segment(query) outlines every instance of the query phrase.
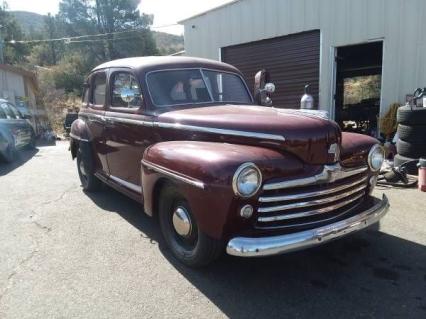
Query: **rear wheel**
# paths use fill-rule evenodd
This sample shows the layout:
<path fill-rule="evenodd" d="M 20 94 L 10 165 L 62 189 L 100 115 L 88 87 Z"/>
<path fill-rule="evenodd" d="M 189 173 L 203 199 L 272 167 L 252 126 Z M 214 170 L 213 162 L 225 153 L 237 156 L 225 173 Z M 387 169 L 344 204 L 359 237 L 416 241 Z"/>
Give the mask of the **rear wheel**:
<path fill-rule="evenodd" d="M 91 192 L 95 192 L 101 188 L 101 182 L 94 174 L 94 167 L 93 163 L 92 158 L 89 154 L 85 154 L 80 146 L 77 153 L 77 168 L 79 176 L 82 186 L 85 191 Z"/>
<path fill-rule="evenodd" d="M 165 241 L 175 257 L 180 261 L 185 264 L 192 267 L 197 267 L 206 265 L 210 263 L 221 255 L 223 251 L 223 242 L 212 238 L 207 235 L 199 229 L 197 222 L 186 199 L 181 195 L 175 186 L 168 184 L 163 189 L 160 196 L 159 213 L 159 219 L 160 225 Z"/>

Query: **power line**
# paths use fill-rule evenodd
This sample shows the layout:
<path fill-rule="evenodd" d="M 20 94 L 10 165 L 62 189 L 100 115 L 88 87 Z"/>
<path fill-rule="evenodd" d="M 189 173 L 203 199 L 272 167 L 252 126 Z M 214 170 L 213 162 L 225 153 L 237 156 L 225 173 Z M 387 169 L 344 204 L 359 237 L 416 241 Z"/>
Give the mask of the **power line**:
<path fill-rule="evenodd" d="M 116 38 L 108 39 L 95 39 L 85 40 L 67 41 L 64 43 L 68 44 L 77 43 L 94 42 L 112 41 L 117 41 L 121 40 L 132 39 L 137 38 L 137 36 L 131 36 L 127 37 Z"/>
<path fill-rule="evenodd" d="M 26 44 L 35 43 L 40 43 L 60 41 L 65 41 L 66 43 L 77 42 L 77 41 L 73 41 L 71 40 L 76 39 L 98 37 L 109 35 L 119 34 L 133 32 L 138 32 L 145 31 L 151 29 L 159 29 L 173 26 L 177 26 L 179 24 L 173 24 L 163 25 L 157 26 L 153 26 L 148 29 L 149 28 L 142 28 L 127 30 L 112 32 L 106 33 L 102 33 L 90 35 L 83 35 L 79 36 L 67 37 L 48 39 L 26 40 L 13 40 L 5 41 L 5 43 L 15 44 L 16 43 Z M 85 40 L 88 41 L 104 41 L 104 39 L 98 40 L 94 39 L 96 40 Z"/>

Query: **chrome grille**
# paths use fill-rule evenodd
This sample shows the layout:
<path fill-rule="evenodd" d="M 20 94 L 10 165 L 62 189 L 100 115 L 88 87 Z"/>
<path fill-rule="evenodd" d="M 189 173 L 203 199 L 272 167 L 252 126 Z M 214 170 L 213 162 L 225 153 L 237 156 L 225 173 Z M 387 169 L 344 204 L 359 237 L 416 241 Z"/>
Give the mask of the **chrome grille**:
<path fill-rule="evenodd" d="M 323 171 L 317 175 L 305 178 L 275 183 L 264 184 L 262 193 L 259 198 L 258 215 L 256 226 L 259 228 L 275 228 L 301 226 L 324 222 L 329 219 L 336 218 L 356 206 L 366 194 L 368 182 L 368 171 L 367 167 L 363 167 L 350 170 L 344 170 L 338 165 L 325 166 Z"/>

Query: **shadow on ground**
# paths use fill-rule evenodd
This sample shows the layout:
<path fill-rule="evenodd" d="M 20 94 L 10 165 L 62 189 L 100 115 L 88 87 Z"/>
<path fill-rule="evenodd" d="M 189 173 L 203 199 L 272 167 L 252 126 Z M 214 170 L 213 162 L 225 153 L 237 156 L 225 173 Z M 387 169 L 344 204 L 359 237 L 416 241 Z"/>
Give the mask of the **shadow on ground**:
<path fill-rule="evenodd" d="M 237 318 L 287 317 L 294 318 L 312 317 L 317 318 L 387 318 L 391 317 L 426 318 L 426 247 L 382 232 L 366 231 L 317 248 L 281 256 L 256 259 L 245 259 L 225 256 L 207 268 L 195 270 L 183 266 L 172 257 L 162 241 L 157 223 L 141 211 L 141 206 L 111 189 L 107 188 L 102 192 L 88 195 L 103 210 L 117 213 L 151 239 L 160 243 L 160 249 L 169 262 L 228 317 Z"/>
<path fill-rule="evenodd" d="M 27 149 L 19 151 L 17 153 L 16 159 L 11 163 L 7 163 L 1 160 L 0 158 L 0 176 L 3 176 L 11 172 L 17 168 L 24 164 L 38 153 L 38 149 L 32 149 L 26 150 Z"/>

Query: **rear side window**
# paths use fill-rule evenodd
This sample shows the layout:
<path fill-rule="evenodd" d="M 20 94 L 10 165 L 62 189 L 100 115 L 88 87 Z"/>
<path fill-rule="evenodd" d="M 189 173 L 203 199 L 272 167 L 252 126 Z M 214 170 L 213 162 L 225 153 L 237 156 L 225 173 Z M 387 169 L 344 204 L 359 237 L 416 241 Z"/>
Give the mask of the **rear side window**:
<path fill-rule="evenodd" d="M 105 103 L 106 78 L 106 74 L 104 72 L 100 72 L 100 73 L 95 74 L 92 84 L 92 103 L 95 105 L 102 105 L 102 107 Z"/>
<path fill-rule="evenodd" d="M 140 87 L 137 79 L 131 74 L 127 72 L 117 72 L 112 75 L 110 84 L 112 82 L 111 88 L 112 92 L 111 97 L 112 97 L 111 106 L 114 107 L 139 108 L 142 104 L 142 97 Z"/>

